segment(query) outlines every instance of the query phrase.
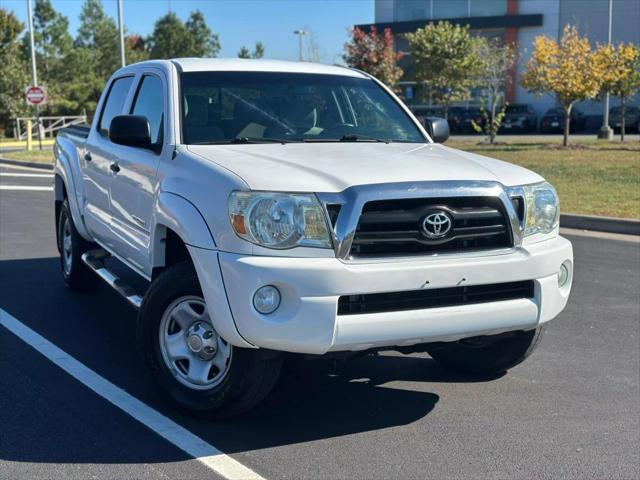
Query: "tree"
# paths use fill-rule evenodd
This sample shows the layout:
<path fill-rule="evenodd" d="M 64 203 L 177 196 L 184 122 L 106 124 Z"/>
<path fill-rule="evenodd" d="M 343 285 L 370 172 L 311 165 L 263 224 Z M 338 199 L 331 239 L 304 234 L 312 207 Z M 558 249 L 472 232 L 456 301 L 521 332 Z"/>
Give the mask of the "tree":
<path fill-rule="evenodd" d="M 68 30 L 68 19 L 56 11 L 52 6 L 50 0 L 36 0 L 34 11 L 34 39 L 39 83 L 46 85 L 48 99 L 45 109 L 51 113 L 55 105 L 61 98 L 61 84 L 58 80 L 68 67 L 65 62 L 66 57 L 72 50 L 73 42 Z M 30 57 L 29 35 L 27 31 L 23 36 L 23 43 L 22 47 L 24 59 L 28 62 Z"/>
<path fill-rule="evenodd" d="M 634 44 L 619 43 L 616 47 L 609 44 L 599 47 L 596 52 L 603 73 L 602 80 L 602 90 L 619 97 L 621 102 L 621 141 L 624 142 L 626 124 L 625 119 L 626 109 L 626 105 L 628 98 L 633 97 L 640 89 L 640 49 Z"/>
<path fill-rule="evenodd" d="M 172 11 L 156 21 L 153 32 L 147 41 L 151 58 L 198 57 L 215 57 L 221 48 L 217 35 L 213 33 L 206 24 L 203 14 L 197 10 L 192 12 L 185 25 Z"/>
<path fill-rule="evenodd" d="M 429 86 L 435 102 L 443 106 L 445 119 L 448 115 L 448 108 L 454 102 L 469 99 L 471 89 L 477 85 L 482 65 L 476 49 L 477 40 L 470 36 L 468 26 L 453 25 L 448 22 L 439 22 L 435 24 L 430 24 L 414 32 L 405 35 L 409 43 L 409 48 L 414 65 L 416 79 Z"/>
<path fill-rule="evenodd" d="M 244 46 L 242 46 L 238 53 L 238 58 L 248 59 L 251 58 L 258 59 L 263 57 L 265 52 L 264 45 L 260 42 L 256 42 L 253 52 L 251 52 Z"/>
<path fill-rule="evenodd" d="M 91 66 L 97 77 L 106 81 L 113 72 L 121 66 L 118 28 L 114 20 L 105 14 L 101 0 L 85 0 L 80 16 L 80 25 L 75 43 L 75 48 L 86 48 L 93 60 Z"/>
<path fill-rule="evenodd" d="M 482 105 L 481 109 L 484 122 L 482 126 L 472 123 L 475 130 L 484 133 L 488 138 L 490 143 L 493 144 L 505 113 L 506 105 L 504 94 L 507 83 L 512 81 L 509 75 L 515 61 L 515 50 L 512 45 L 504 45 L 499 39 L 491 39 L 479 38 L 476 45 L 478 55 L 481 61 L 481 80 L 484 87 L 481 97 Z"/>
<path fill-rule="evenodd" d="M 563 145 L 568 146 L 571 112 L 572 107 L 575 102 L 593 98 L 597 95 L 600 89 L 603 72 L 602 63 L 592 50 L 588 39 L 579 35 L 575 27 L 568 25 L 564 28 L 560 43 L 554 39 L 544 36 L 537 36 L 534 41 L 534 49 L 521 80 L 521 84 L 530 91 L 539 95 L 546 92 L 555 95 L 557 101 L 564 110 L 564 132 Z"/>
<path fill-rule="evenodd" d="M 368 33 L 358 28 L 354 28 L 351 32 L 352 37 L 350 41 L 344 45 L 343 59 L 347 65 L 370 74 L 392 89 L 396 87 L 397 83 L 404 73 L 397 63 L 403 56 L 401 52 L 394 51 L 394 44 L 393 35 L 389 27 L 380 35 L 375 27 L 371 27 Z"/>
<path fill-rule="evenodd" d="M 216 57 L 220 50 L 220 44 L 218 35 L 213 33 L 206 23 L 203 13 L 196 9 L 190 16 L 185 25 L 191 39 L 191 48 L 190 55 L 198 57 Z"/>
<path fill-rule="evenodd" d="M 28 66 L 21 53 L 19 37 L 25 27 L 13 13 L 0 7 L 0 129 L 10 131 L 14 117 L 25 114 L 28 110 L 24 97 L 24 91 L 29 82 L 28 73 Z"/>

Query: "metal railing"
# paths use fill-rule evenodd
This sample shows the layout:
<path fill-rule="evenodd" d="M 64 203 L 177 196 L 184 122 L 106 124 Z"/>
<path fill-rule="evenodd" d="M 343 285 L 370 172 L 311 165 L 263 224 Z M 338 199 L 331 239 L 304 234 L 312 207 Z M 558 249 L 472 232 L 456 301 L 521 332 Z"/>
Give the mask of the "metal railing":
<path fill-rule="evenodd" d="M 37 136 L 37 129 L 40 128 L 41 135 L 42 139 L 48 138 L 53 138 L 56 131 L 73 125 L 77 125 L 87 123 L 87 116 L 85 114 L 73 116 L 40 116 L 40 126 L 38 127 L 36 117 L 16 117 L 16 138 L 20 140 L 25 140 L 31 134 Z M 35 126 L 35 132 L 29 132 L 28 124 Z"/>

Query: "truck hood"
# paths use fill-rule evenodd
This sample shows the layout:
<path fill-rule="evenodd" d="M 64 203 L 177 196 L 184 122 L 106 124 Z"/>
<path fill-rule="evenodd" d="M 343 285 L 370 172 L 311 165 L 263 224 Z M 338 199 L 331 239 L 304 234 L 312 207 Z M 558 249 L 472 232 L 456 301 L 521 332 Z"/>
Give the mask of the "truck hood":
<path fill-rule="evenodd" d="M 287 144 L 211 145 L 187 146 L 188 150 L 233 172 L 243 179 L 251 190 L 302 192 L 339 192 L 351 186 L 385 183 L 428 181 L 497 181 L 506 186 L 511 186 L 539 182 L 543 180 L 540 176 L 526 169 L 501 161 L 449 148 L 439 144 L 373 143 L 291 143 Z"/>

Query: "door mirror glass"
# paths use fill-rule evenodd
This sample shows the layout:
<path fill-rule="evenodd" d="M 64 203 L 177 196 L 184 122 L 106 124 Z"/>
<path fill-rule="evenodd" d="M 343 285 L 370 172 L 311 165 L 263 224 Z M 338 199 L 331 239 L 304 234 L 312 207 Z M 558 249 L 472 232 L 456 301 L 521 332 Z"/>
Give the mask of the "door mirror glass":
<path fill-rule="evenodd" d="M 109 130 L 109 138 L 114 143 L 134 147 L 155 150 L 151 141 L 150 126 L 146 117 L 138 115 L 120 115 L 114 117 L 111 122 Z"/>
<path fill-rule="evenodd" d="M 450 134 L 449 126 L 447 121 L 443 118 L 435 117 L 426 117 L 424 121 L 425 127 L 429 135 L 435 143 L 443 143 L 449 138 Z"/>

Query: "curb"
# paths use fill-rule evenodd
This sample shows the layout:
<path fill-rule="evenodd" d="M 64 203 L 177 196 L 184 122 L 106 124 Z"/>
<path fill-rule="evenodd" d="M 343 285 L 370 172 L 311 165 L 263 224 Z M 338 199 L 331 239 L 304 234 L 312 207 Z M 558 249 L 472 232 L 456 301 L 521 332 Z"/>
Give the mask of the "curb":
<path fill-rule="evenodd" d="M 53 163 L 47 164 L 48 163 L 30 162 L 26 162 L 22 161 L 5 159 L 0 156 L 0 165 L 7 165 L 18 166 L 48 170 L 53 170 Z"/>
<path fill-rule="evenodd" d="M 560 223 L 561 227 L 596 231 L 640 236 L 640 220 L 585 215 L 567 214 L 561 214 Z"/>

